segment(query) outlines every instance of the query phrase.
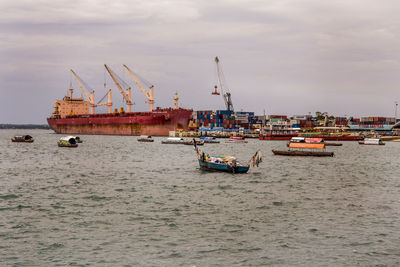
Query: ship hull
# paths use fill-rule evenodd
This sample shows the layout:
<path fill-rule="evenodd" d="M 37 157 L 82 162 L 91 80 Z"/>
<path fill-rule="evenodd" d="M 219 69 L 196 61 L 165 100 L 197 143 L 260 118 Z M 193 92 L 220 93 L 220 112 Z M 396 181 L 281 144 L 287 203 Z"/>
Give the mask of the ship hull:
<path fill-rule="evenodd" d="M 259 138 L 261 140 L 289 140 L 293 137 L 297 137 L 299 135 L 295 134 L 290 134 L 288 135 L 260 135 Z"/>
<path fill-rule="evenodd" d="M 151 112 L 139 112 L 120 114 L 104 114 L 88 115 L 72 116 L 65 118 L 48 118 L 47 120 L 51 129 L 60 134 L 77 134 L 100 135 L 125 135 L 138 136 L 142 135 L 157 136 L 169 136 L 169 131 L 184 130 L 188 130 L 188 126 L 189 122 L 192 117 L 192 110 L 182 109 L 162 109 Z"/>

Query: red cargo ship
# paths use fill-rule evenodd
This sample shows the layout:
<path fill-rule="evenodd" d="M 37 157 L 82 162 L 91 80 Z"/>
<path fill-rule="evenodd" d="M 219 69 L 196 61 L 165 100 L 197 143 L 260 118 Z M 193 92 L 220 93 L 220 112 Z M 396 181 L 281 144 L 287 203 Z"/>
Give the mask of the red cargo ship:
<path fill-rule="evenodd" d="M 191 118 L 192 120 L 192 110 L 179 108 L 175 109 L 170 108 L 166 109 L 157 108 L 151 112 L 132 112 L 128 113 L 104 114 L 82 115 L 68 116 L 65 118 L 47 118 L 50 128 L 57 133 L 68 134 L 87 134 L 110 135 L 131 135 L 138 136 L 142 135 L 161 136 L 169 136 L 169 131 L 184 130 L 188 130 L 188 125 Z"/>
<path fill-rule="evenodd" d="M 71 82 L 69 96 L 65 96 L 62 100 L 56 100 L 54 106 L 54 111 L 51 116 L 47 121 L 51 129 L 57 133 L 66 134 L 86 134 L 109 135 L 129 135 L 168 136 L 170 131 L 183 130 L 188 130 L 189 121 L 192 119 L 192 114 L 193 110 L 180 108 L 178 106 L 178 96 L 176 91 L 174 99 L 175 103 L 175 108 L 159 108 L 153 109 L 154 99 L 154 86 L 151 85 L 147 91 L 137 79 L 131 70 L 124 64 L 126 70 L 148 99 L 149 108 L 149 112 L 131 112 L 131 107 L 133 104 L 131 97 L 131 88 L 126 89 L 122 87 L 120 78 L 105 64 L 106 69 L 115 83 L 123 97 L 127 106 L 127 113 L 123 109 L 112 111 L 112 93 L 110 89 L 107 94 L 101 101 L 107 96 L 107 102 L 96 104 L 94 100 L 94 91 L 89 95 L 86 91 L 84 84 L 74 71 L 71 70 L 72 74 L 78 83 L 88 100 L 86 101 L 82 98 L 73 98 L 73 88 Z M 107 113 L 99 114 L 95 114 L 95 106 L 107 106 Z"/>

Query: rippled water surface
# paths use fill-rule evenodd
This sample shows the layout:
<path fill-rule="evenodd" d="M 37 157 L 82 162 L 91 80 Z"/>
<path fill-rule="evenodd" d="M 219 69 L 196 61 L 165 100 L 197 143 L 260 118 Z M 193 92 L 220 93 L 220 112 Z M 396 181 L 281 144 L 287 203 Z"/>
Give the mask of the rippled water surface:
<path fill-rule="evenodd" d="M 248 144 L 206 144 L 202 149 L 210 154 L 231 154 L 246 162 L 258 148 L 263 152 L 264 161 L 259 168 L 252 169 L 246 174 L 207 173 L 199 170 L 192 146 L 176 145 L 162 145 L 160 137 L 153 143 L 138 143 L 135 137 L 113 136 L 81 136 L 84 142 L 74 149 L 59 148 L 56 143 L 60 136 L 44 130 L 1 130 L 0 135 L 0 265 L 31 266 L 73 266 L 77 265 L 106 266 L 366 266 L 398 266 L 400 262 L 400 143 L 392 142 L 382 146 L 361 146 L 354 142 L 344 142 L 343 147 L 327 147 L 336 154 L 334 158 L 296 158 L 273 156 L 270 149 L 285 148 L 285 142 L 250 140 Z M 11 143 L 10 138 L 19 133 L 31 134 L 36 140 L 33 144 Z"/>

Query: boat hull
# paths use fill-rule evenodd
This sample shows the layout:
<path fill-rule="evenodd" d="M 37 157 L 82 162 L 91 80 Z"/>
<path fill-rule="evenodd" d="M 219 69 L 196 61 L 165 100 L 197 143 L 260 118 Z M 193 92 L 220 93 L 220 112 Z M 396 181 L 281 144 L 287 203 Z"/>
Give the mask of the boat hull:
<path fill-rule="evenodd" d="M 273 150 L 271 151 L 275 154 L 274 155 L 293 156 L 310 156 L 321 157 L 328 156 L 332 157 L 334 156 L 334 152 L 318 151 L 304 151 L 278 150 Z"/>
<path fill-rule="evenodd" d="M 361 145 L 385 145 L 385 143 L 381 142 L 383 143 L 374 144 L 370 144 L 366 143 L 368 144 L 364 143 L 364 141 L 359 141 L 358 143 Z"/>
<path fill-rule="evenodd" d="M 203 160 L 199 159 L 199 164 L 201 169 L 209 171 L 216 171 L 234 173 L 247 173 L 249 169 L 249 166 L 240 166 L 232 167 L 231 165 L 225 164 L 219 164 L 211 162 L 201 161 Z"/>
<path fill-rule="evenodd" d="M 138 136 L 142 135 L 155 136 L 168 136 L 170 131 L 183 130 L 188 130 L 188 126 L 189 122 L 192 117 L 192 110 L 182 109 L 161 109 L 151 112 L 137 112 L 121 114 L 102 114 L 78 116 L 72 116 L 65 118 L 48 118 L 47 120 L 51 129 L 60 134 L 78 134 L 101 135 L 125 135 Z"/>
<path fill-rule="evenodd" d="M 292 137 L 297 137 L 297 134 L 290 134 L 286 135 L 261 135 L 259 136 L 259 140 L 291 140 Z"/>
<path fill-rule="evenodd" d="M 33 140 L 27 140 L 21 141 L 13 139 L 10 141 L 14 142 L 25 143 L 32 143 L 35 141 Z"/>

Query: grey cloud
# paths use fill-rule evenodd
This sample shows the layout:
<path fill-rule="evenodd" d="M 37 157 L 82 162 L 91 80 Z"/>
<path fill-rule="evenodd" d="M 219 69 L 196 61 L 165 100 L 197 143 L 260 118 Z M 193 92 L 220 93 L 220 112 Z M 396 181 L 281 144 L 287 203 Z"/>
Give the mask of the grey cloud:
<path fill-rule="evenodd" d="M 54 99 L 62 97 L 68 88 L 71 78 L 68 71 L 71 67 L 96 90 L 96 98 L 102 97 L 105 92 L 103 63 L 109 64 L 123 75 L 121 64 L 126 64 L 156 85 L 156 105 L 171 106 L 173 93 L 179 91 L 183 105 L 197 109 L 218 109 L 224 107 L 222 99 L 210 94 L 216 80 L 213 58 L 219 54 L 236 109 L 253 110 L 259 113 L 266 109 L 268 113 L 298 114 L 323 110 L 338 115 L 350 114 L 358 116 L 377 115 L 389 116 L 393 114 L 392 104 L 398 96 L 397 91 L 399 63 L 400 20 L 397 15 L 400 5 L 395 1 L 387 1 L 383 4 L 375 1 L 322 1 L 303 0 L 297 1 L 170 1 L 1 1 L 0 6 L 6 15 L 0 18 L 0 55 L 3 59 L 0 64 L 1 77 L 0 122 L 43 122 L 50 113 Z M 136 89 L 136 110 L 145 110 L 144 96 Z M 5 112 L 21 101 L 21 94 L 23 99 L 20 113 Z M 106 77 L 108 86 L 112 86 L 112 82 Z M 120 99 L 116 89 L 113 96 Z"/>

